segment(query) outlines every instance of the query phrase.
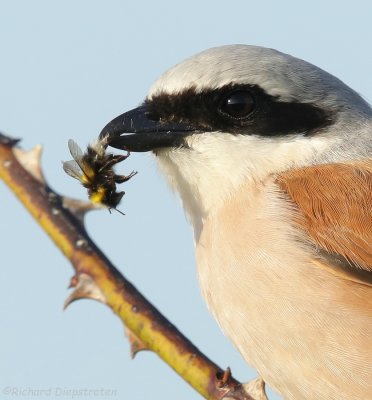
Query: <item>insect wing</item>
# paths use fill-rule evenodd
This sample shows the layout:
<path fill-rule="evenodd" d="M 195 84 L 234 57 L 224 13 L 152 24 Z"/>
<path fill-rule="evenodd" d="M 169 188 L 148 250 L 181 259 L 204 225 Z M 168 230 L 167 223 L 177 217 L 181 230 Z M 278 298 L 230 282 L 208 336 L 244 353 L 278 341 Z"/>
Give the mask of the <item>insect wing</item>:
<path fill-rule="evenodd" d="M 84 171 L 84 166 L 82 161 L 83 159 L 83 153 L 81 149 L 77 144 L 76 142 L 71 139 L 69 139 L 68 144 L 69 149 L 71 154 L 73 158 L 83 171 Z"/>
<path fill-rule="evenodd" d="M 71 176 L 79 180 L 83 183 L 85 181 L 89 181 L 92 177 L 90 173 L 89 174 L 90 170 L 84 161 L 84 155 L 81 149 L 76 142 L 69 138 L 68 145 L 69 149 L 72 156 L 75 159 L 67 162 L 66 167 L 64 166 L 65 171 Z"/>
<path fill-rule="evenodd" d="M 63 162 L 63 168 L 66 173 L 72 177 L 80 181 L 82 181 L 83 174 L 82 170 L 80 166 L 75 160 L 73 160 L 69 161 Z"/>

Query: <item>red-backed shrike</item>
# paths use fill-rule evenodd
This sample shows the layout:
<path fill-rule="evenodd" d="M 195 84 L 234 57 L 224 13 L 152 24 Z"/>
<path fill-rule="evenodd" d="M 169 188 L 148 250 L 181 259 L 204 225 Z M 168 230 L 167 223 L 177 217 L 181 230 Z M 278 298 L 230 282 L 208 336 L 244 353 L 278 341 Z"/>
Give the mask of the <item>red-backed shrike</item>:
<path fill-rule="evenodd" d="M 101 133 L 113 147 L 134 151 L 153 151 L 172 188 L 179 193 L 195 233 L 197 263 L 201 289 L 211 311 L 228 337 L 233 341 L 246 360 L 257 369 L 265 381 L 287 399 L 336 399 L 361 400 L 372 399 L 372 108 L 358 94 L 332 75 L 306 62 L 271 49 L 241 45 L 232 45 L 207 50 L 173 67 L 157 80 L 141 106 L 118 117 L 108 124 Z"/>

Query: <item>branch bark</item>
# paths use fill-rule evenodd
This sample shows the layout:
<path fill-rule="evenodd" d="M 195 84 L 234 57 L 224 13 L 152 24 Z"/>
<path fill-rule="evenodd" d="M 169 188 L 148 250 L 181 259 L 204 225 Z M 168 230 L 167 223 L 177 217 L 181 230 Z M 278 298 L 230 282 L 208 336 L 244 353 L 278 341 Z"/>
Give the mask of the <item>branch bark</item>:
<path fill-rule="evenodd" d="M 233 378 L 228 370 L 224 371 L 209 359 L 194 345 L 145 298 L 137 290 L 110 262 L 89 237 L 84 227 L 84 214 L 94 207 L 90 204 L 62 197 L 51 189 L 44 180 L 40 166 L 41 147 L 37 147 L 29 152 L 25 152 L 16 147 L 19 141 L 0 134 L 0 178 L 5 182 L 72 264 L 75 272 L 70 284 L 73 291 L 66 300 L 65 307 L 75 300 L 86 298 L 98 300 L 110 307 L 119 317 L 127 328 L 133 356 L 141 349 L 151 350 L 161 358 L 206 399 L 219 399 L 254 400 L 247 392 L 245 387 Z"/>

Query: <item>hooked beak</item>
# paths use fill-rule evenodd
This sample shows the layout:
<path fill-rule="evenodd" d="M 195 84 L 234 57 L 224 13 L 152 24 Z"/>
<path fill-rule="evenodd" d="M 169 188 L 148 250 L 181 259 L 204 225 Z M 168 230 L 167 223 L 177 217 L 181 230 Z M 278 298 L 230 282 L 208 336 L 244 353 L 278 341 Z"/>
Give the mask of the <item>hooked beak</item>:
<path fill-rule="evenodd" d="M 142 105 L 132 110 L 120 115 L 107 124 L 101 132 L 99 138 L 102 139 L 106 137 L 108 145 L 112 147 L 129 151 L 144 152 L 163 147 L 175 147 L 182 146 L 183 142 L 183 138 L 191 133 L 197 130 L 189 124 L 185 123 L 169 123 L 156 119 L 146 105 Z"/>

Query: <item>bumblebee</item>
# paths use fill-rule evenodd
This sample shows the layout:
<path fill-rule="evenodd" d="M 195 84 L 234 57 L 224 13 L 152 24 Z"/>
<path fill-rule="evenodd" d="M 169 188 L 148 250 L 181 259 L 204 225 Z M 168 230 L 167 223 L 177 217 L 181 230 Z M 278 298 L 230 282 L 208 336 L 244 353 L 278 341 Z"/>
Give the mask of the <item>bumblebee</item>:
<path fill-rule="evenodd" d="M 67 174 L 80 181 L 83 186 L 87 189 L 89 197 L 92 203 L 105 205 L 109 210 L 114 209 L 120 212 L 117 208 L 125 192 L 117 192 L 116 185 L 127 181 L 137 173 L 133 171 L 129 176 L 115 174 L 113 167 L 118 163 L 126 159 L 130 155 L 115 155 L 111 153 L 106 153 L 107 144 L 105 139 L 100 139 L 87 147 L 87 151 L 84 154 L 78 145 L 71 138 L 67 145 L 74 160 L 63 162 L 63 169 Z"/>

